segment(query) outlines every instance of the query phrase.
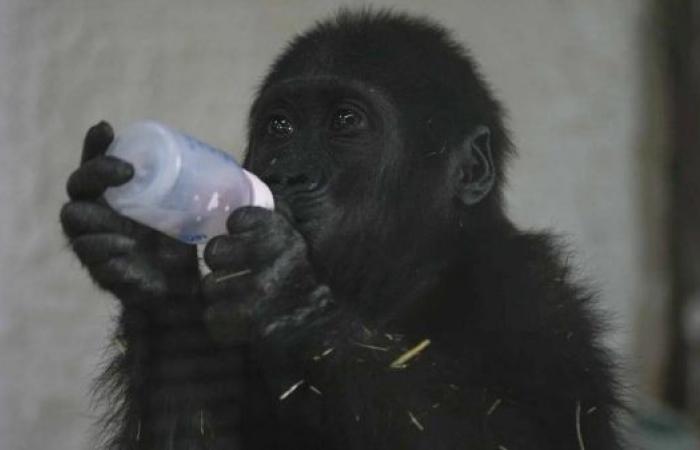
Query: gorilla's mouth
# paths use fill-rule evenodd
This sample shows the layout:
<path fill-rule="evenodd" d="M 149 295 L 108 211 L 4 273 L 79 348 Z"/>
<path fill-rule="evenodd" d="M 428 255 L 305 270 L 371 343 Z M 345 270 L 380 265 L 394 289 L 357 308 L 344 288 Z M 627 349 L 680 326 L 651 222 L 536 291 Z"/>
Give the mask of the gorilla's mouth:
<path fill-rule="evenodd" d="M 306 228 L 312 223 L 317 221 L 323 216 L 321 212 L 325 203 L 325 192 L 320 190 L 318 191 L 277 192 L 273 191 L 273 195 L 275 200 L 275 207 L 278 212 L 283 215 L 295 225 L 301 228 Z"/>

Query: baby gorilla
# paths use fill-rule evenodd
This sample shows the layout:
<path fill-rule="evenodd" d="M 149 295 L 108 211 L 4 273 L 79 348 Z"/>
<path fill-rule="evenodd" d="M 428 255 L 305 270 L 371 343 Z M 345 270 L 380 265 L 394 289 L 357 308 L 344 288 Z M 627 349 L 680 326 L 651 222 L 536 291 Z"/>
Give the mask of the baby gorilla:
<path fill-rule="evenodd" d="M 550 236 L 519 231 L 504 214 L 501 188 L 510 147 L 499 106 L 467 54 L 442 27 L 424 19 L 388 12 L 343 12 L 298 36 L 277 60 L 261 86 L 251 111 L 245 167 L 260 176 L 273 190 L 278 206 L 275 212 L 252 207 L 236 210 L 228 220 L 228 234 L 211 239 L 203 255 L 212 272 L 201 279 L 194 249 L 114 213 L 100 198 L 106 188 L 129 181 L 132 166 L 103 154 L 113 135 L 106 122 L 93 127 L 87 134 L 81 167 L 68 180 L 69 203 L 62 209 L 61 222 L 75 252 L 98 284 L 119 298 L 123 307 L 115 339 L 121 349 L 99 382 L 112 410 L 104 420 L 103 447 L 114 449 L 408 449 L 611 450 L 621 448 L 614 422 L 618 404 L 610 356 L 598 342 L 602 326 L 589 291 L 573 283 Z"/>

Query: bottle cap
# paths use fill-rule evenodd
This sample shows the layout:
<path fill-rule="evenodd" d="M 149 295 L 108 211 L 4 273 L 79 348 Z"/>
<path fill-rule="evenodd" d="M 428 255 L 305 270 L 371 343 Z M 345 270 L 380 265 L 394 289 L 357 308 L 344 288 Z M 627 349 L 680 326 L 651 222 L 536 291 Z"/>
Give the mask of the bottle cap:
<path fill-rule="evenodd" d="M 274 199 L 269 187 L 256 176 L 247 170 L 243 170 L 243 171 L 250 183 L 251 187 L 251 206 L 257 206 L 269 209 L 274 209 Z"/>

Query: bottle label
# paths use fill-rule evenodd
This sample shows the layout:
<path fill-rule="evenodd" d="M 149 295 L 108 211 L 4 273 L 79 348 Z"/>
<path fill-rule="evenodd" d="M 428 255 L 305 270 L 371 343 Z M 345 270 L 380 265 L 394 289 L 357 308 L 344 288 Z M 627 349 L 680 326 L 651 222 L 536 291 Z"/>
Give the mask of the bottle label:
<path fill-rule="evenodd" d="M 201 233 L 181 233 L 178 235 L 178 239 L 188 244 L 200 244 L 205 243 L 208 239 L 207 234 Z"/>

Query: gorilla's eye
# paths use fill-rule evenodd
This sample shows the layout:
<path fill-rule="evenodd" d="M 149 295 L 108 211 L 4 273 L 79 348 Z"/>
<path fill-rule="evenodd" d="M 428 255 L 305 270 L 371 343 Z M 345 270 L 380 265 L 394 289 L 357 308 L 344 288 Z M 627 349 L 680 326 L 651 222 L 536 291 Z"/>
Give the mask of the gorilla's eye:
<path fill-rule="evenodd" d="M 293 125 L 290 120 L 286 117 L 282 115 L 273 115 L 270 119 L 267 125 L 267 134 L 275 137 L 282 138 L 290 136 L 295 130 Z"/>
<path fill-rule="evenodd" d="M 337 110 L 335 113 L 330 126 L 331 130 L 336 131 L 344 131 L 364 128 L 366 124 L 366 120 L 363 113 L 353 108 L 344 107 Z"/>

